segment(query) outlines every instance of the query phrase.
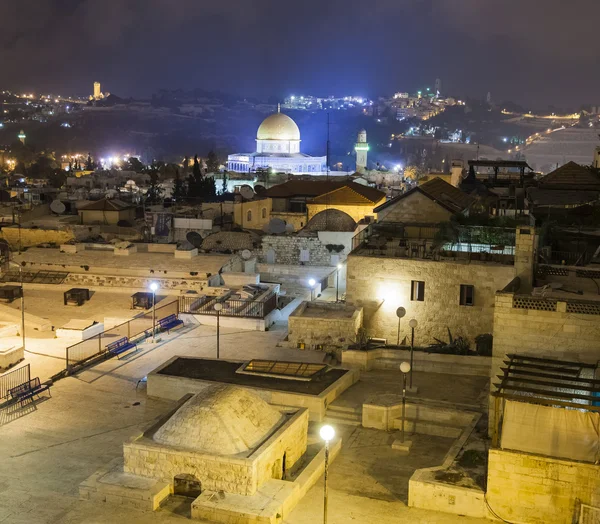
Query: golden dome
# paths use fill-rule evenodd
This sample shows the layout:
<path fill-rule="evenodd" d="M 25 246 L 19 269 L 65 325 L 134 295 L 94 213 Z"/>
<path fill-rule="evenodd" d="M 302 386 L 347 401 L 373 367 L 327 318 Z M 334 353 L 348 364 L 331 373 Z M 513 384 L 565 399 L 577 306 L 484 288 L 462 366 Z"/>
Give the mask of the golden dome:
<path fill-rule="evenodd" d="M 259 127 L 257 133 L 257 140 L 269 140 L 300 141 L 300 132 L 296 123 L 287 115 L 278 112 L 271 115 L 264 120 Z"/>

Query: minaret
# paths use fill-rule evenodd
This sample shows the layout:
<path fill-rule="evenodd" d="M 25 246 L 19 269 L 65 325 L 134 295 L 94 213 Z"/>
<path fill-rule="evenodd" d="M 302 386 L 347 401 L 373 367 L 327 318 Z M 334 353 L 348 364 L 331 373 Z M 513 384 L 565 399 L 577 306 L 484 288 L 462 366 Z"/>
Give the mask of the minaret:
<path fill-rule="evenodd" d="M 367 154 L 369 150 L 369 146 L 367 142 L 367 135 L 366 130 L 362 129 L 359 133 L 357 143 L 355 144 L 356 158 L 356 171 L 362 174 L 366 173 L 367 161 Z"/>
<path fill-rule="evenodd" d="M 25 145 L 26 136 L 24 131 L 22 129 L 18 135 L 18 137 L 22 144 Z"/>

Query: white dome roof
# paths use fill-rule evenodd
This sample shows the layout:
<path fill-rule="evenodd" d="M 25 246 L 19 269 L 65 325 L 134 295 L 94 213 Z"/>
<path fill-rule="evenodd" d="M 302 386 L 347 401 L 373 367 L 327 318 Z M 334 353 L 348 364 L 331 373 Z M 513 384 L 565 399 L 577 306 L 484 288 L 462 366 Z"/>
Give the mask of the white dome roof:
<path fill-rule="evenodd" d="M 207 388 L 190 399 L 164 424 L 153 434 L 153 440 L 164 445 L 218 455 L 232 455 L 249 451 L 265 440 L 279 425 L 283 417 L 281 413 L 254 393 L 244 388 L 228 385 L 214 385 Z"/>
<path fill-rule="evenodd" d="M 292 140 L 296 141 L 300 141 L 300 132 L 296 123 L 287 115 L 278 112 L 271 115 L 264 120 L 259 127 L 257 133 L 257 140 L 283 140 L 288 141 Z"/>

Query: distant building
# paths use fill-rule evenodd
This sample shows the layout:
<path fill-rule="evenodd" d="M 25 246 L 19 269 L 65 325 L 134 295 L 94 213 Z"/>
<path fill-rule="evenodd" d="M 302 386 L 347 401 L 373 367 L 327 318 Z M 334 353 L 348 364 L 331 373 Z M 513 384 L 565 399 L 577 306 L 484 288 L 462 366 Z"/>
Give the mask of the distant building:
<path fill-rule="evenodd" d="M 117 199 L 108 199 L 104 199 L 88 204 L 78 209 L 78 212 L 81 224 L 91 225 L 95 224 L 108 225 L 118 225 L 120 221 L 126 221 L 133 225 L 135 218 L 135 207 Z"/>
<path fill-rule="evenodd" d="M 101 86 L 100 82 L 94 82 L 93 87 L 93 94 L 94 95 L 90 96 L 90 100 L 101 100 L 109 96 L 109 93 L 104 94 L 101 90 Z"/>
<path fill-rule="evenodd" d="M 245 173 L 267 168 L 279 173 L 320 175 L 326 172 L 326 157 L 313 157 L 300 152 L 300 132 L 296 123 L 288 116 L 279 111 L 271 115 L 264 120 L 258 128 L 256 141 L 257 145 L 256 152 L 252 153 L 239 153 L 228 156 L 227 169 L 231 171 Z"/>

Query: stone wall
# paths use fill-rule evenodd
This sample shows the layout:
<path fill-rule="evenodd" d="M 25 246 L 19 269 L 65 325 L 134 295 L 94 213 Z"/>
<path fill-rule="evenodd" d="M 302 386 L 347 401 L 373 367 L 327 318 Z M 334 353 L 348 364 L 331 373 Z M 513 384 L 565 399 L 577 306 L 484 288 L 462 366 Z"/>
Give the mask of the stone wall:
<path fill-rule="evenodd" d="M 324 350 L 331 348 L 346 346 L 354 342 L 359 328 L 362 327 L 363 315 L 362 308 L 355 309 L 342 304 L 327 303 L 321 304 L 310 302 L 304 302 L 288 317 L 288 340 L 292 346 L 296 347 L 298 343 L 304 343 L 306 349 L 311 349 L 318 345 L 323 345 Z M 309 309 L 317 312 L 305 317 L 305 312 Z M 347 312 L 350 314 L 345 318 L 335 313 Z"/>
<path fill-rule="evenodd" d="M 161 290 L 190 290 L 201 291 L 206 294 L 214 294 L 208 289 L 209 285 L 214 285 L 208 281 L 219 275 L 207 279 L 161 278 L 149 278 L 133 276 L 112 275 L 108 275 L 88 273 L 69 273 L 63 282 L 73 287 L 87 287 L 91 288 L 110 287 L 123 288 L 142 289 L 147 290 L 152 282 L 157 282 Z"/>
<path fill-rule="evenodd" d="M 331 255 L 336 253 L 328 251 L 324 244 L 321 243 L 317 237 L 307 237 L 295 235 L 290 235 L 274 236 L 263 236 L 262 245 L 262 252 L 260 256 L 260 262 L 267 262 L 267 253 L 272 249 L 275 253 L 275 264 L 292 265 L 317 266 L 329 266 L 331 263 Z M 309 250 L 309 260 L 301 263 L 300 259 L 301 250 Z"/>
<path fill-rule="evenodd" d="M 520 292 L 529 292 L 533 284 L 533 277 L 534 263 L 538 245 L 538 239 L 535 228 L 527 227 L 516 229 L 516 235 L 515 256 L 514 260 L 515 266 L 515 276 L 519 277 L 520 281 Z"/>
<path fill-rule="evenodd" d="M 377 214 L 378 221 L 396 222 L 436 224 L 450 220 L 453 214 L 445 208 L 430 199 L 418 191 L 416 191 L 411 194 L 391 205 Z"/>
<path fill-rule="evenodd" d="M 233 217 L 234 223 L 244 228 L 251 229 L 262 229 L 264 225 L 268 224 L 271 218 L 272 201 L 269 197 L 259 200 L 241 202 L 236 202 L 233 206 Z M 251 212 L 251 220 L 248 222 L 248 212 Z"/>
<path fill-rule="evenodd" d="M 514 277 L 514 266 L 484 263 L 453 261 L 437 261 L 417 259 L 374 257 L 349 255 L 347 265 L 347 281 L 346 302 L 355 306 L 364 308 L 364 325 L 370 336 L 387 338 L 389 343 L 397 343 L 398 318 L 395 313 L 398 307 L 403 306 L 407 312 L 401 323 L 400 341 L 405 337 L 410 341 L 410 329 L 407 322 L 413 318 L 419 322 L 415 331 L 415 344 L 420 346 L 434 343 L 434 337 L 448 341 L 448 327 L 454 337 L 461 335 L 471 341 L 479 334 L 491 333 L 493 329 L 493 316 L 496 291 L 505 287 Z M 475 297 L 473 306 L 459 306 L 461 284 L 474 285 Z M 424 301 L 411 301 L 411 280 L 425 281 Z"/>
<path fill-rule="evenodd" d="M 496 449 L 489 450 L 488 467 L 487 500 L 493 511 L 507 521 L 545 524 L 550 523 L 570 524 L 574 521 L 573 517 L 577 509 L 577 500 L 584 504 L 596 507 L 600 506 L 600 467 L 596 465 L 556 459 L 534 455 Z"/>
<path fill-rule="evenodd" d="M 308 214 L 308 221 L 319 212 L 329 209 L 335 209 L 344 212 L 354 219 L 355 222 L 358 222 L 367 216 L 375 216 L 373 209 L 379 205 L 384 204 L 387 198 L 383 198 L 381 201 L 375 204 L 359 205 L 347 205 L 333 204 L 328 206 L 323 204 L 307 204 Z"/>

